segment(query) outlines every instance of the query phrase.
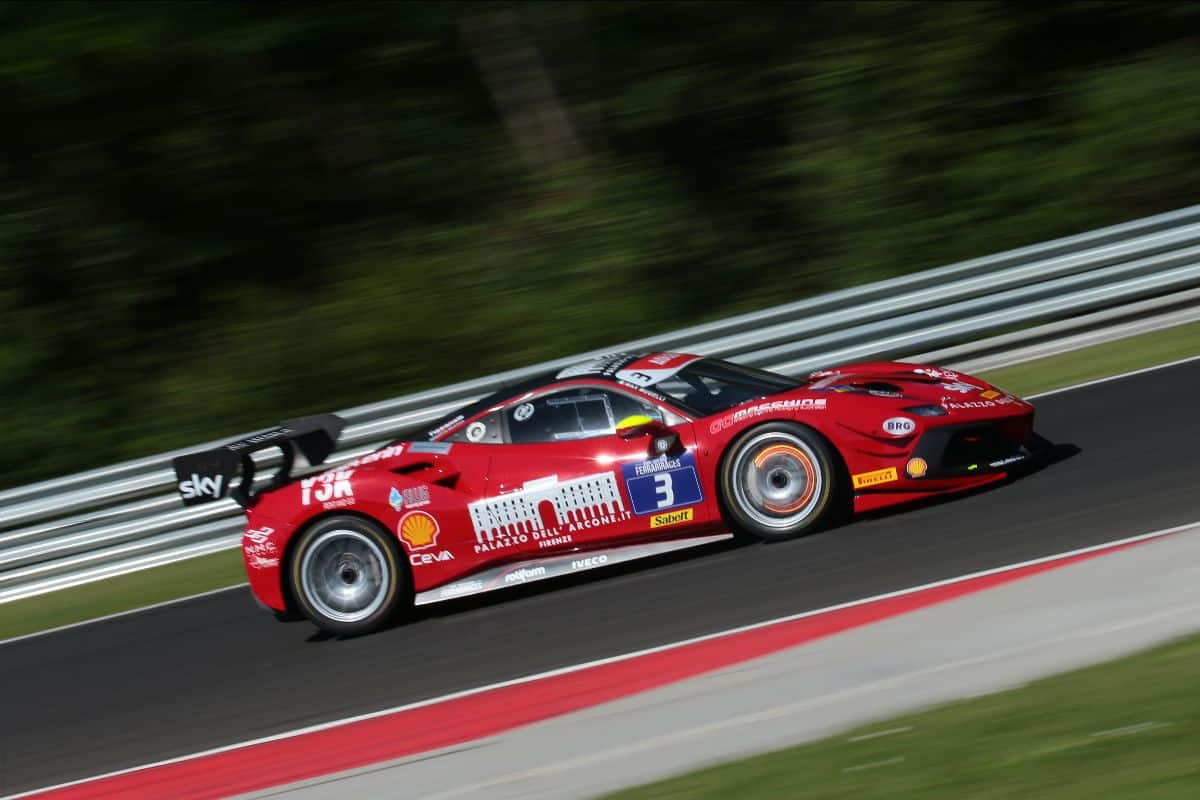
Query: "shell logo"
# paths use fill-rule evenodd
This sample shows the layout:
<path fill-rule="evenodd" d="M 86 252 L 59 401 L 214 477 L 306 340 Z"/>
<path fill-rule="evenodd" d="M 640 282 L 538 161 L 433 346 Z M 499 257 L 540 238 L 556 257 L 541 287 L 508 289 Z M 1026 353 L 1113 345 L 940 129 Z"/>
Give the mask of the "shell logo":
<path fill-rule="evenodd" d="M 428 513 L 423 511 L 411 511 L 401 518 L 398 527 L 399 536 L 412 550 L 417 550 L 435 546 L 440 529 L 436 519 Z"/>

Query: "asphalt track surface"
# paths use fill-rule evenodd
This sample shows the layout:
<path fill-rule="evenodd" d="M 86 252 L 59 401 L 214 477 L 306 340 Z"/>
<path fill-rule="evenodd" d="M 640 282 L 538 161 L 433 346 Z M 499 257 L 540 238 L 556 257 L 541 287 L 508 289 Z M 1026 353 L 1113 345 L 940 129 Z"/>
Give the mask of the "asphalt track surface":
<path fill-rule="evenodd" d="M 832 774 L 873 770 L 868 780 L 882 782 L 871 795 L 880 796 L 897 783 L 894 758 L 910 758 L 914 730 L 893 716 L 1015 687 L 1037 679 L 1132 653 L 1200 631 L 1200 524 L 1134 546 L 1063 558 L 1032 574 L 1019 569 L 962 581 L 960 595 L 851 628 L 643 692 L 461 744 L 337 772 L 236 797 L 240 800 L 342 800 L 346 798 L 420 798 L 424 800 L 579 800 L 826 737 L 869 723 L 870 740 L 891 733 L 881 747 L 857 737 L 824 764 Z M 1114 703 L 1112 734 L 1179 724 L 1168 709 L 1147 719 L 1143 709 Z M 1065 713 L 1056 719 L 1075 735 L 1058 755 L 1069 757 L 1070 747 L 1102 734 Z M 872 604 L 819 614 L 807 621 L 816 627 L 867 609 Z M 944 586 L 874 602 L 899 607 L 944 590 Z M 1004 751 L 1009 760 L 1046 757 L 1036 738 L 1021 752 Z M 905 782 L 892 796 L 921 797 L 920 783 Z M 1013 796 L 1018 778 L 991 787 L 996 796 Z M 842 785 L 843 798 L 869 794 L 865 784 Z M 803 630 L 804 620 L 771 625 L 777 635 L 783 626 Z M 737 651 L 737 636 L 717 640 Z M 1094 754 L 1087 769 L 1104 770 Z M 776 782 L 778 797 L 795 796 Z M 691 655 L 701 661 L 710 657 L 702 650 Z"/>
<path fill-rule="evenodd" d="M 859 519 L 838 529 L 784 544 L 722 547 L 426 608 L 414 621 L 383 633 L 352 640 L 325 639 L 306 623 L 281 625 L 255 609 L 244 588 L 0 646 L 0 794 L 19 792 L 604 657 L 1190 522 L 1200 509 L 1200 402 L 1200 360 L 1183 364 L 1049 396 L 1036 401 L 1038 431 L 1059 445 L 1059 459 L 1030 476 L 965 496 Z"/>

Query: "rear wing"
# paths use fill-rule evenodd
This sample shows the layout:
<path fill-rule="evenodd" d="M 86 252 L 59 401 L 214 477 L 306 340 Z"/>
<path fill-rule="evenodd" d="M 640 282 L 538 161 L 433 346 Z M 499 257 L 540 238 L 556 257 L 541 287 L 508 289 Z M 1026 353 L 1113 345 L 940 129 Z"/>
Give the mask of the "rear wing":
<path fill-rule="evenodd" d="M 320 465 L 332 452 L 346 422 L 335 414 L 322 414 L 286 421 L 277 428 L 209 450 L 178 456 L 171 460 L 178 482 L 177 487 L 184 504 L 189 506 L 215 501 L 228 495 L 246 509 L 253 506 L 261 494 L 284 485 L 289 481 L 297 449 L 312 466 Z M 281 464 L 269 483 L 254 491 L 255 464 L 250 454 L 273 447 L 278 448 L 282 456 Z M 241 478 L 236 487 L 230 486 L 240 473 Z"/>

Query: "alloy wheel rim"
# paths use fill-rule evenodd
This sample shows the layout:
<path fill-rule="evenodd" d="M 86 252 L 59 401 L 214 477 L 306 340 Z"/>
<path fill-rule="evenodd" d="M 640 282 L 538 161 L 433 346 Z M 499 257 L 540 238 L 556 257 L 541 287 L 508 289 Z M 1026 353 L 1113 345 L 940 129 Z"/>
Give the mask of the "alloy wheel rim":
<path fill-rule="evenodd" d="M 825 483 L 816 454 L 808 444 L 791 435 L 777 432 L 768 432 L 755 437 L 739 450 L 732 467 L 734 494 L 740 508 L 756 522 L 770 528 L 785 529 L 793 527 L 808 517 L 818 504 Z"/>
<path fill-rule="evenodd" d="M 321 615 L 339 622 L 354 623 L 367 619 L 383 605 L 390 587 L 390 581 L 386 569 L 387 561 L 381 548 L 372 538 L 358 531 L 339 529 L 323 533 L 304 551 L 300 571 L 302 588 L 307 599 Z"/>

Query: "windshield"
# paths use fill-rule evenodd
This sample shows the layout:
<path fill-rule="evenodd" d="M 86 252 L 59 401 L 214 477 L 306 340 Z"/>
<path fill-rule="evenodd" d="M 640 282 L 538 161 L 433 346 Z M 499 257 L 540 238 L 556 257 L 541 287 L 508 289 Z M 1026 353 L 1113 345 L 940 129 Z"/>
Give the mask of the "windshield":
<path fill-rule="evenodd" d="M 705 416 L 719 412 L 748 401 L 786 391 L 801 386 L 801 382 L 781 375 L 714 359 L 702 359 L 691 363 L 668 378 L 654 385 L 653 389 L 671 398 L 695 416 Z"/>

